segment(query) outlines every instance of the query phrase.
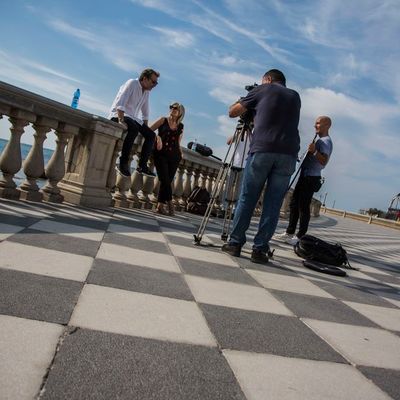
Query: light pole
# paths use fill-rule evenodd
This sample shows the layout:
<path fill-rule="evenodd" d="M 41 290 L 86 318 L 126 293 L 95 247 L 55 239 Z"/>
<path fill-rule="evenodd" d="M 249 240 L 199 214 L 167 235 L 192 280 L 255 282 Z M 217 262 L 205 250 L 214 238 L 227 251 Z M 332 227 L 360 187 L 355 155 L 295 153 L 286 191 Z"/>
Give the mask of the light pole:
<path fill-rule="evenodd" d="M 335 199 L 333 202 L 332 208 L 334 209 L 335 207 Z"/>
<path fill-rule="evenodd" d="M 328 192 L 326 192 L 324 198 L 324 200 L 322 206 L 324 206 L 325 208 L 326 200 Z"/>

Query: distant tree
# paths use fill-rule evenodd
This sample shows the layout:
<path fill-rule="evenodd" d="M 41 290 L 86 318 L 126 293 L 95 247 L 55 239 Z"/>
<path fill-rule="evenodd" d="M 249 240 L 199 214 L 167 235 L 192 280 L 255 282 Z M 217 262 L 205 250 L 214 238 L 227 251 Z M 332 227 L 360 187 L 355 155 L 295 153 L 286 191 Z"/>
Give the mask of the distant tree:
<path fill-rule="evenodd" d="M 367 214 L 373 216 L 377 216 L 381 218 L 384 218 L 386 214 L 387 213 L 383 211 L 376 208 L 370 208 L 367 210 Z"/>

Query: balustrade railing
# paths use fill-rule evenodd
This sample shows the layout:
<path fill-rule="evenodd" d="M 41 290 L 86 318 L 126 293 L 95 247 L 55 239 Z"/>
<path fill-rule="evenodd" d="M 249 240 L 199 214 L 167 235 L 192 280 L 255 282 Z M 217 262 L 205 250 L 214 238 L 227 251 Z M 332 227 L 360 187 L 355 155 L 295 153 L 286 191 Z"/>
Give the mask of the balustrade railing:
<path fill-rule="evenodd" d="M 87 113 L 0 81 L 0 117 L 8 117 L 10 124 L 10 133 L 7 145 L 0 155 L 0 197 L 34 201 L 65 202 L 94 207 L 104 207 L 108 206 L 152 209 L 156 203 L 159 186 L 158 179 L 140 175 L 134 170 L 130 179 L 116 173 L 115 167 L 122 145 L 123 129 L 121 125 L 98 116 Z M 211 194 L 215 186 L 221 162 L 215 159 L 205 157 L 191 150 L 182 148 L 183 156 L 172 184 L 174 205 L 177 210 L 184 210 L 191 191 L 197 186 L 205 187 Z M 29 125 L 33 130 L 33 145 L 23 164 L 21 154 L 21 138 Z M 56 135 L 56 149 L 46 166 L 43 155 L 43 149 L 51 131 Z M 141 136 L 139 135 L 134 145 L 131 156 L 133 161 L 137 161 L 141 148 Z M 19 187 L 13 178 L 22 169 L 26 178 Z M 291 193 L 288 193 L 281 210 L 281 215 L 286 217 Z M 320 201 L 314 200 L 311 206 L 312 215 L 319 216 Z M 214 206 L 217 211 L 224 206 L 223 189 Z M 46 184 L 40 189 L 37 181 L 44 176 L 47 180 Z M 261 212 L 258 206 L 256 213 Z"/>

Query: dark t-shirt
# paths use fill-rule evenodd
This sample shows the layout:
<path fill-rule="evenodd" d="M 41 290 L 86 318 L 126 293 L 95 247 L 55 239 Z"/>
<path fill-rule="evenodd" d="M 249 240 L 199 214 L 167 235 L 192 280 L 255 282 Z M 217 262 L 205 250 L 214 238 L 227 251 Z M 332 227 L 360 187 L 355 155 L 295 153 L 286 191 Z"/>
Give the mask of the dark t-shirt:
<path fill-rule="evenodd" d="M 267 152 L 287 154 L 297 156 L 300 146 L 300 139 L 298 130 L 301 102 L 299 94 L 295 91 L 277 83 L 259 85 L 248 93 L 240 102 L 246 109 L 255 111 L 254 122 L 254 129 L 250 147 L 250 153 Z"/>
<path fill-rule="evenodd" d="M 158 129 L 158 134 L 161 138 L 162 142 L 162 149 L 159 151 L 155 149 L 154 154 L 155 156 L 160 155 L 164 155 L 170 157 L 180 157 L 181 155 L 179 143 L 179 137 L 183 131 L 183 124 L 179 122 L 177 129 L 173 130 L 169 126 L 167 118 L 165 118 L 163 123 Z"/>

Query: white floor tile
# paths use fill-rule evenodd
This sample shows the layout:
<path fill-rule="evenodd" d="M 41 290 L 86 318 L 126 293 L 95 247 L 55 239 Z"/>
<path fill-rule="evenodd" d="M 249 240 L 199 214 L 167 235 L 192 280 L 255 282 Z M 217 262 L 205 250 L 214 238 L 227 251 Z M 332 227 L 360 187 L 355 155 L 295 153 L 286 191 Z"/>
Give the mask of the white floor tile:
<path fill-rule="evenodd" d="M 400 370 L 400 338 L 394 334 L 380 329 L 364 327 L 307 319 L 301 319 L 308 325 L 320 336 L 338 351 L 354 364 L 374 367 L 394 369 Z"/>
<path fill-rule="evenodd" d="M 215 340 L 208 328 L 205 320 L 196 303 L 188 301 L 174 299 L 104 287 L 93 285 L 86 285 L 83 289 L 70 321 L 70 325 L 83 327 L 97 330 L 150 338 L 210 346 L 216 346 Z"/>
<path fill-rule="evenodd" d="M 170 248 L 174 256 L 192 259 L 200 261 L 215 263 L 233 267 L 238 267 L 238 264 L 229 256 L 219 251 L 215 251 L 207 250 L 195 245 L 191 246 L 185 246 L 170 244 Z"/>
<path fill-rule="evenodd" d="M 122 246 L 106 243 L 102 243 L 97 255 L 97 259 L 102 259 L 146 267 L 180 273 L 180 269 L 174 257 L 170 255 L 162 254 L 157 254 L 153 252 L 135 249 L 124 246 Z"/>
<path fill-rule="evenodd" d="M 358 303 L 345 301 L 343 302 L 377 324 L 386 329 L 400 332 L 400 309 L 389 308 Z"/>
<path fill-rule="evenodd" d="M 3 268 L 43 275 L 79 281 L 85 281 L 93 261 L 92 257 L 78 255 L 52 250 L 5 241 L 0 244 L 0 268 Z"/>
<path fill-rule="evenodd" d="M 90 228 L 78 225 L 69 224 L 50 220 L 42 220 L 37 223 L 30 226 L 30 229 L 34 229 L 47 232 L 55 233 L 68 236 L 84 239 L 92 240 L 97 241 L 101 241 L 104 235 L 104 231 Z"/>
<path fill-rule="evenodd" d="M 334 298 L 334 297 L 311 282 L 303 278 L 265 272 L 253 270 L 247 270 L 248 273 L 259 283 L 266 288 L 297 293 L 322 297 L 329 298 Z"/>
<path fill-rule="evenodd" d="M 25 319 L 0 314 L 0 399 L 16 399 L 20 400 L 36 398 L 47 369 L 53 358 L 58 340 L 63 331 L 63 326 L 44 322 Z"/>
<path fill-rule="evenodd" d="M 389 397 L 353 367 L 349 365 L 319 361 L 280 357 L 268 354 L 260 354 L 241 352 L 229 350 L 223 350 L 224 354 L 247 398 L 254 400 L 276 399 L 283 400 L 321 400 L 325 399 L 350 400 L 389 400 Z"/>
<path fill-rule="evenodd" d="M 248 285 L 209 279 L 195 276 L 186 275 L 185 278 L 197 302 L 242 309 L 270 313 L 285 315 L 294 315 L 287 308 L 263 288 Z"/>
<path fill-rule="evenodd" d="M 139 217 L 137 214 L 132 214 L 132 216 L 124 214 L 121 214 L 117 212 L 114 215 L 113 221 L 116 221 L 121 220 L 126 221 L 132 223 L 132 225 L 135 225 L 135 222 L 159 227 L 158 221 L 153 218 L 149 216 L 146 217 L 145 215 Z"/>

